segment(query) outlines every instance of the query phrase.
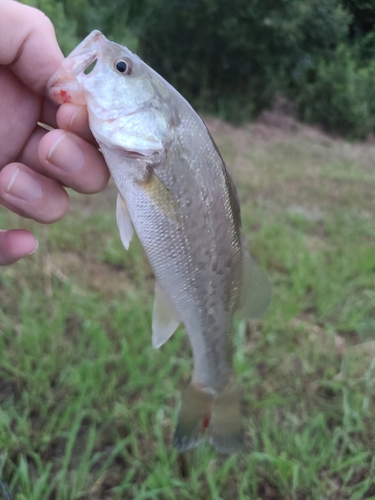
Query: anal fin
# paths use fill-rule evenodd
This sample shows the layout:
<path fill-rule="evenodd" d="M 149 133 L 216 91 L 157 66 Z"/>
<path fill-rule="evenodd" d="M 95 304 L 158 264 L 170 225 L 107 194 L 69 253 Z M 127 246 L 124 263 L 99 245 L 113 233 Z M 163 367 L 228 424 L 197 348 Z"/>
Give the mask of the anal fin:
<path fill-rule="evenodd" d="M 157 282 L 155 283 L 155 294 L 152 323 L 152 344 L 154 348 L 158 348 L 167 342 L 179 325 L 180 324 L 180 320 L 175 309 Z"/>

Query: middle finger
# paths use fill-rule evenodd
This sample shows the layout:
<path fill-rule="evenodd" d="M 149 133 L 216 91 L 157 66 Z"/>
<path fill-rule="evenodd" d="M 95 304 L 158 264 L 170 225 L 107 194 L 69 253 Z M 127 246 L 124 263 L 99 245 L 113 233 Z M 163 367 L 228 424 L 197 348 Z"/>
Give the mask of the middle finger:
<path fill-rule="evenodd" d="M 62 186 L 49 178 L 41 175 L 22 163 L 11 163 L 3 168 L 0 174 L 0 204 L 25 217 L 31 218 L 39 222 L 46 223 L 50 223 L 60 219 L 65 215 L 69 207 L 69 198 Z"/>
<path fill-rule="evenodd" d="M 38 150 L 39 160 L 43 168 L 49 172 L 49 174 L 58 179 L 64 184 L 79 192 L 89 194 L 98 192 L 104 189 L 108 182 L 109 178 L 109 172 L 103 157 L 96 147 L 74 134 L 61 130 L 54 130 L 49 132 L 40 140 Z"/>

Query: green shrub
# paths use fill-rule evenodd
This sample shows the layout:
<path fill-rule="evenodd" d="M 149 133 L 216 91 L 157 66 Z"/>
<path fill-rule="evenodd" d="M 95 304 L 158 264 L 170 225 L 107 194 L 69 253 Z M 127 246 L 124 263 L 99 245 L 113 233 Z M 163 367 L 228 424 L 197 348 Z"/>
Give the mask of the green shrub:
<path fill-rule="evenodd" d="M 301 118 L 307 121 L 320 123 L 330 130 L 354 138 L 363 138 L 375 130 L 375 61 L 370 62 L 367 66 L 361 67 L 357 56 L 357 51 L 344 45 L 340 45 L 331 61 L 320 60 L 314 79 L 310 82 L 306 82 L 299 90 L 297 100 L 297 105 Z"/>
<path fill-rule="evenodd" d="M 303 80 L 305 73 L 312 69 L 318 56 L 328 57 L 333 53 L 337 44 L 347 36 L 349 17 L 337 0 L 248 0 L 234 0 L 230 2 L 223 0 L 147 0 L 142 17 L 138 19 L 139 47 L 142 57 L 168 80 L 196 106 L 202 109 L 219 113 L 225 118 L 237 121 L 251 117 L 272 103 L 277 91 L 286 91 L 291 84 Z"/>
<path fill-rule="evenodd" d="M 375 0 L 368 0 L 362 3 L 351 0 L 120 0 L 104 3 L 100 0 L 22 0 L 43 10 L 53 20 L 59 42 L 64 52 L 68 52 L 93 29 L 100 29 L 109 38 L 127 46 L 136 52 L 175 87 L 197 108 L 235 122 L 249 120 L 266 108 L 272 107 L 276 95 L 285 95 L 294 105 L 301 119 L 322 124 L 331 131 L 354 138 L 362 138 L 375 130 L 374 88 L 375 58 Z"/>

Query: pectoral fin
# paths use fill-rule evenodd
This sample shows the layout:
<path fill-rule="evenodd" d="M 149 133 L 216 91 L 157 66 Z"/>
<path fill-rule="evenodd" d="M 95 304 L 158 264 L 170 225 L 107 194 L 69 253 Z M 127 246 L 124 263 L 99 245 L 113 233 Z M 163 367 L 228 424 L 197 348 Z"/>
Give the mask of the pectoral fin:
<path fill-rule="evenodd" d="M 160 178 L 156 174 L 151 167 L 148 170 L 144 180 L 138 181 L 138 185 L 142 188 L 147 195 L 153 206 L 164 216 L 175 222 L 178 220 L 178 209 L 177 202 L 168 188 Z"/>
<path fill-rule="evenodd" d="M 156 281 L 155 290 L 155 296 L 152 323 L 152 345 L 156 349 L 163 345 L 173 334 L 180 323 L 177 312 Z"/>
<path fill-rule="evenodd" d="M 126 249 L 128 249 L 134 232 L 130 217 L 125 201 L 119 192 L 118 194 L 116 204 L 116 219 L 122 243 Z"/>
<path fill-rule="evenodd" d="M 267 309 L 271 299 L 272 292 L 270 283 L 266 274 L 256 263 L 246 251 L 244 251 L 244 267 L 242 291 L 242 302 L 240 308 L 240 313 L 243 317 L 252 319 L 261 316 Z"/>

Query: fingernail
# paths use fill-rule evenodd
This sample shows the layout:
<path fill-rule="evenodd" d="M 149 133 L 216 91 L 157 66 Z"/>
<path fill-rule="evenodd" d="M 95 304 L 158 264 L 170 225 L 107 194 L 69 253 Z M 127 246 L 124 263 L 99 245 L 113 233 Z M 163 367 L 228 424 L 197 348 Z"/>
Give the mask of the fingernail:
<path fill-rule="evenodd" d="M 30 251 L 27 255 L 31 255 L 37 251 L 39 244 L 37 240 L 35 240 L 35 245 L 34 249 Z"/>
<path fill-rule="evenodd" d="M 76 172 L 83 167 L 85 159 L 83 152 L 76 142 L 71 139 L 64 133 L 54 144 L 51 148 L 47 156 L 47 160 L 61 170 L 71 173 Z"/>
<path fill-rule="evenodd" d="M 20 199 L 26 201 L 32 201 L 37 199 L 42 196 L 42 189 L 38 181 L 27 173 L 19 168 L 18 167 L 13 174 L 9 182 L 7 189 L 7 193 Z"/>
<path fill-rule="evenodd" d="M 70 120 L 69 124 L 69 128 L 72 129 L 77 116 L 82 112 L 83 108 L 82 106 L 79 106 L 73 114 Z"/>

